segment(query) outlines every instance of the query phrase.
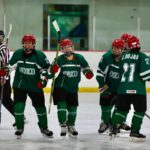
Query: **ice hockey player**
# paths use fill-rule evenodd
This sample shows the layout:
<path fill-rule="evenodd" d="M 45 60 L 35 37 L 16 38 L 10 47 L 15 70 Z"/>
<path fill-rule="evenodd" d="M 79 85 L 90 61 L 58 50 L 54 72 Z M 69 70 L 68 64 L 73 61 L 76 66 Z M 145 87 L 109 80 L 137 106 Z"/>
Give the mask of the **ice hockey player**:
<path fill-rule="evenodd" d="M 77 130 L 75 128 L 75 123 L 77 114 L 78 98 L 78 89 L 79 83 L 81 79 L 81 71 L 83 71 L 83 73 L 87 79 L 91 79 L 93 77 L 93 73 L 84 57 L 80 54 L 74 52 L 74 46 L 73 42 L 69 39 L 63 39 L 60 43 L 61 49 L 63 53 L 63 54 L 58 57 L 57 62 L 56 62 L 60 69 L 60 71 L 55 81 L 53 96 L 54 104 L 57 105 L 57 111 L 59 123 L 61 127 L 61 131 L 60 135 L 62 136 L 66 136 L 68 130 L 70 134 L 70 135 L 77 136 L 78 134 Z"/>
<path fill-rule="evenodd" d="M 121 127 L 120 126 L 126 117 L 130 109 L 131 105 L 132 104 L 133 104 L 134 110 L 134 114 L 132 118 L 131 130 L 130 135 L 130 140 L 133 141 L 145 141 L 146 137 L 146 136 L 140 133 L 141 126 L 145 112 L 147 108 L 146 91 L 146 87 L 145 82 L 150 79 L 150 64 L 149 57 L 145 54 L 141 52 L 140 51 L 140 42 L 138 38 L 134 36 L 133 36 L 128 40 L 129 48 L 130 50 L 122 55 L 121 60 L 119 66 L 120 66 L 121 80 L 117 93 L 118 93 L 117 102 L 118 100 L 117 111 L 113 117 L 112 121 L 113 127 L 110 136 L 114 136 L 117 134 L 117 130 Z"/>
<path fill-rule="evenodd" d="M 35 49 L 36 40 L 34 35 L 28 34 L 27 34 L 23 36 L 22 41 L 22 46 L 23 48 L 16 50 L 13 54 L 9 62 L 8 68 L 11 70 L 15 67 L 16 71 L 15 70 L 15 75 L 13 83 L 14 97 L 14 111 L 17 129 L 15 133 L 15 135 L 20 136 L 23 134 L 24 128 L 24 111 L 27 98 L 27 96 L 29 96 L 32 102 L 33 107 L 34 107 L 38 117 L 38 123 L 40 130 L 43 135 L 48 137 L 52 137 L 53 133 L 53 132 L 48 130 L 47 116 L 45 104 L 45 99 L 44 95 L 43 90 L 41 87 L 41 85 L 45 86 L 46 84 L 47 79 L 43 78 L 41 80 L 41 74 L 45 71 L 50 67 L 50 64 L 48 60 L 43 52 Z"/>
<path fill-rule="evenodd" d="M 111 49 L 105 53 L 104 54 L 101 59 L 98 66 L 97 74 L 96 79 L 99 85 L 100 93 L 100 102 L 99 102 L 101 110 L 101 121 L 100 126 L 98 130 L 99 133 L 103 133 L 104 132 L 111 127 L 111 119 L 113 106 L 116 105 L 117 102 L 116 101 L 117 91 L 120 80 L 119 69 L 119 62 L 122 52 L 124 49 L 124 41 L 121 39 L 115 39 L 112 43 L 112 49 Z M 123 123 L 122 124 L 121 128 L 125 130 L 130 130 L 130 128 L 127 124 Z M 108 88 L 103 92 L 101 93 L 105 86 L 106 87 Z M 115 108 L 113 113 L 114 114 L 115 112 Z"/>

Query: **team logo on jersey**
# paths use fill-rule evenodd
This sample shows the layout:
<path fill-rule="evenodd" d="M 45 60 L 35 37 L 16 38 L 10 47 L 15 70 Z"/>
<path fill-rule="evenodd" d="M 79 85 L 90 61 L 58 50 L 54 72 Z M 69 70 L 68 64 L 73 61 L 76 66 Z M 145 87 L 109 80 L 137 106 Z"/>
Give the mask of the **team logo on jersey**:
<path fill-rule="evenodd" d="M 31 68 L 27 68 L 21 67 L 19 68 L 19 72 L 25 75 L 35 75 L 35 69 Z"/>
<path fill-rule="evenodd" d="M 78 71 L 63 71 L 63 75 L 69 77 L 70 78 L 79 76 L 78 75 Z"/>
<path fill-rule="evenodd" d="M 138 92 L 135 90 L 127 90 L 126 93 L 131 94 L 136 94 Z"/>
<path fill-rule="evenodd" d="M 110 71 L 109 76 L 111 78 L 115 79 L 119 79 L 119 73 L 118 72 Z"/>

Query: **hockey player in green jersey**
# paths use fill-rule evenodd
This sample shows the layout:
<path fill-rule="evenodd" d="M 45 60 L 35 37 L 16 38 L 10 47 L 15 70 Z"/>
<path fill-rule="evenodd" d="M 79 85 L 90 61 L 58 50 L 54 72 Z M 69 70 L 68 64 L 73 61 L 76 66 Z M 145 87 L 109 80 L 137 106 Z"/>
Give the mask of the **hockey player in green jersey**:
<path fill-rule="evenodd" d="M 60 42 L 60 44 L 61 48 L 64 54 L 60 55 L 57 60 L 57 64 L 60 68 L 60 71 L 55 81 L 53 96 L 54 104 L 57 105 L 57 109 L 58 119 L 61 127 L 61 131 L 60 135 L 62 136 L 66 136 L 68 130 L 71 135 L 75 136 L 79 135 L 75 128 L 75 124 L 77 112 L 78 100 L 78 86 L 81 79 L 81 71 L 83 71 L 83 74 L 87 77 L 85 78 L 90 79 L 93 77 L 93 73 L 90 68 L 87 62 L 83 56 L 74 52 L 74 47 L 72 41 L 69 39 L 65 39 Z"/>
<path fill-rule="evenodd" d="M 96 79 L 99 85 L 100 93 L 100 98 L 101 116 L 101 121 L 100 126 L 98 130 L 99 133 L 103 133 L 104 132 L 110 127 L 111 123 L 111 113 L 112 109 L 116 102 L 115 100 L 116 98 L 118 85 L 120 80 L 119 75 L 119 60 L 121 55 L 124 48 L 124 41 L 121 39 L 115 39 L 112 43 L 112 49 L 105 53 L 102 57 L 99 63 L 97 73 Z M 129 126 L 124 123 L 122 125 L 122 129 L 129 130 L 130 128 Z M 102 92 L 105 87 L 108 88 L 103 92 Z"/>
<path fill-rule="evenodd" d="M 29 34 L 23 36 L 22 40 L 22 44 L 23 48 L 16 50 L 13 54 L 9 62 L 8 68 L 11 70 L 15 67 L 15 75 L 13 83 L 14 97 L 14 111 L 17 129 L 14 135 L 21 136 L 24 130 L 24 112 L 27 95 L 31 98 L 33 107 L 35 108 L 38 118 L 38 124 L 42 134 L 46 136 L 51 137 L 53 134 L 53 132 L 48 130 L 47 120 L 47 116 L 45 104 L 45 100 L 43 90 L 41 87 L 42 83 L 43 83 L 47 82 L 41 79 L 41 74 L 50 67 L 50 64 L 48 60 L 43 52 L 35 49 L 36 40 L 34 36 Z"/>
<path fill-rule="evenodd" d="M 123 54 L 121 58 L 120 65 L 121 80 L 120 83 L 117 93 L 118 93 L 118 96 L 117 101 L 118 99 L 117 111 L 114 116 L 112 120 L 113 126 L 112 130 L 110 134 L 112 136 L 117 134 L 117 130 L 120 128 L 120 124 L 123 122 L 127 115 L 130 109 L 130 105 L 133 104 L 134 110 L 134 114 L 132 118 L 130 137 L 131 142 L 132 141 L 144 141 L 146 137 L 146 136 L 140 133 L 141 126 L 145 112 L 147 108 L 146 101 L 146 87 L 145 82 L 150 79 L 149 78 L 150 66 L 149 57 L 145 54 L 141 52 L 140 51 L 140 44 L 139 39 L 134 36 L 132 36 L 129 40 L 128 42 L 130 50 L 130 51 Z"/>

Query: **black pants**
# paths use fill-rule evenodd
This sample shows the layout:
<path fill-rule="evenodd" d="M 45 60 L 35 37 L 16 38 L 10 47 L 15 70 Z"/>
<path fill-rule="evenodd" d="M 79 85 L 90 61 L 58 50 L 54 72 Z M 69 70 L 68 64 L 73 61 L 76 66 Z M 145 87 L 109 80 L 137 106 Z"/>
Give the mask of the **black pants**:
<path fill-rule="evenodd" d="M 39 92 L 35 92 L 22 89 L 16 88 L 14 88 L 14 102 L 15 104 L 19 102 L 21 102 L 25 103 L 27 99 L 27 95 L 29 96 L 32 102 L 32 104 L 35 108 L 40 107 L 45 107 L 45 100 L 44 93 L 43 91 Z"/>
<path fill-rule="evenodd" d="M 64 101 L 66 101 L 68 106 L 78 106 L 79 105 L 78 98 L 78 93 L 76 92 L 77 93 L 72 93 L 65 90 L 61 88 L 54 88 L 53 97 L 54 105 L 57 105 L 58 102 L 66 100 Z"/>
<path fill-rule="evenodd" d="M 6 79 L 6 83 L 4 85 L 3 96 L 2 103 L 7 110 L 14 116 L 14 111 L 13 106 L 14 108 L 14 103 L 11 97 L 11 91 L 10 78 L 7 80 Z M 0 90 L 1 91 L 2 86 L 0 86 Z M 0 92 L 0 96 L 1 96 L 1 92 Z"/>
<path fill-rule="evenodd" d="M 118 95 L 117 100 L 117 110 L 120 111 L 129 111 L 130 109 L 131 104 L 133 104 L 134 110 L 137 112 L 145 112 L 147 109 L 147 102 L 146 95 L 130 94 L 121 94 L 123 95 Z"/>

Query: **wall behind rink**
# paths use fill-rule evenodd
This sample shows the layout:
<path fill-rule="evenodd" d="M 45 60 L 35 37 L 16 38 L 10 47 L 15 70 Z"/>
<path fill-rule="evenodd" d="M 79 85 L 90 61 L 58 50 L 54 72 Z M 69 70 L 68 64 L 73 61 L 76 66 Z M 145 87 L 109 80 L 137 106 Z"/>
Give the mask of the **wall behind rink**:
<path fill-rule="evenodd" d="M 96 92 L 99 90 L 97 89 L 98 85 L 96 79 L 96 73 L 98 65 L 99 62 L 102 56 L 105 52 L 104 50 L 100 51 L 76 51 L 76 53 L 82 54 L 88 62 L 94 73 L 94 77 L 90 80 L 86 79 L 84 75 L 82 73 L 81 80 L 81 81 L 79 85 L 79 91 L 82 92 Z M 50 61 L 51 64 L 54 58 L 55 58 L 56 52 L 48 51 L 46 52 L 44 52 Z M 50 90 L 51 84 L 51 80 L 49 80 L 47 86 L 44 90 L 46 91 L 44 92 L 49 92 Z M 149 92 L 150 85 L 149 81 L 148 83 L 147 81 L 147 86 Z M 12 80 L 14 75 L 14 71 L 12 74 L 12 77 L 11 82 Z M 146 52 L 147 55 L 150 55 L 150 53 Z M 11 56 L 13 53 L 14 52 L 11 52 Z M 59 56 L 61 53 L 60 51 Z"/>

